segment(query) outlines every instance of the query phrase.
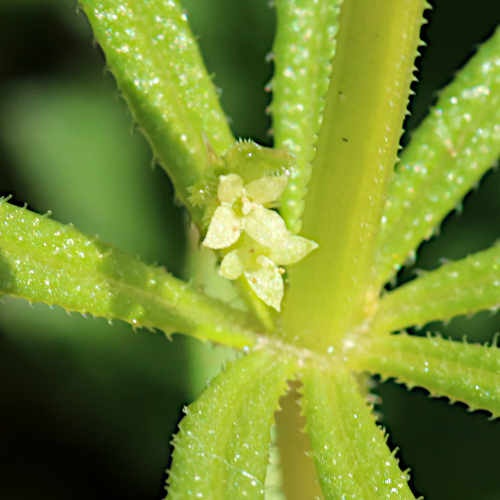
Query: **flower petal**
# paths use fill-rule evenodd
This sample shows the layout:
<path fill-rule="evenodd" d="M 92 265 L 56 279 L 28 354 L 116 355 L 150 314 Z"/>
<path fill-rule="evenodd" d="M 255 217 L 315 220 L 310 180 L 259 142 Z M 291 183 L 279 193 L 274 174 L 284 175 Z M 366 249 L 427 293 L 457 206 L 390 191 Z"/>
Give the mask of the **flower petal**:
<path fill-rule="evenodd" d="M 217 192 L 218 199 L 223 203 L 229 203 L 231 204 L 241 197 L 245 195 L 245 190 L 243 186 L 243 181 L 239 175 L 235 174 L 229 174 L 227 175 L 221 175 L 219 184 Z"/>
<path fill-rule="evenodd" d="M 287 239 L 280 241 L 278 245 L 271 247 L 267 253 L 268 257 L 278 265 L 288 265 L 293 264 L 301 260 L 305 257 L 312 251 L 318 247 L 317 243 L 302 237 L 296 236 L 289 236 Z"/>
<path fill-rule="evenodd" d="M 244 272 L 245 268 L 245 258 L 248 251 L 244 249 L 237 249 L 230 252 L 223 258 L 219 272 L 220 275 L 228 279 L 233 280 L 237 279 Z"/>
<path fill-rule="evenodd" d="M 209 248 L 216 249 L 220 249 L 229 247 L 237 241 L 241 235 L 243 224 L 243 219 L 237 216 L 229 205 L 223 204 L 218 207 L 215 211 L 209 226 L 207 234 L 203 242 L 203 245 Z"/>
<path fill-rule="evenodd" d="M 245 186 L 246 195 L 256 203 L 261 205 L 272 202 L 279 199 L 287 184 L 288 180 L 287 175 L 283 175 L 279 176 L 269 176 L 251 182 Z"/>
<path fill-rule="evenodd" d="M 267 305 L 274 308 L 279 312 L 284 292 L 283 278 L 278 269 L 272 261 L 266 257 L 261 255 L 257 259 L 258 263 L 263 266 L 255 271 L 245 271 L 244 274 L 251 288 L 257 296 Z"/>
<path fill-rule="evenodd" d="M 276 211 L 259 206 L 255 209 L 251 210 L 249 214 L 245 216 L 244 230 L 250 237 L 262 245 L 269 247 L 280 244 L 281 241 L 290 237 L 284 221 Z"/>

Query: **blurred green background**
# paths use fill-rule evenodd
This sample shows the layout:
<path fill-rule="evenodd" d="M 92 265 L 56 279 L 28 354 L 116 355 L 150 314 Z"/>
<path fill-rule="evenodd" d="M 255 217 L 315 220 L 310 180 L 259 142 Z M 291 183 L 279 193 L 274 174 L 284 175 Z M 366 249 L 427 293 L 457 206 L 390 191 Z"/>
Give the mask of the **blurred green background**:
<path fill-rule="evenodd" d="M 160 333 L 133 330 L 127 325 L 71 315 L 60 309 L 3 298 L 0 303 L 0 498 L 8 500 L 40 499 L 158 499 L 163 497 L 163 471 L 168 466 L 169 442 L 185 405 L 201 391 L 207 378 L 219 369 L 225 352 L 176 335 L 171 342 Z M 152 155 L 115 88 L 83 15 L 77 14 L 74 0 L 0 0 L 0 192 L 40 213 L 51 210 L 55 219 L 72 224 L 150 262 L 162 264 L 177 275 L 182 275 L 186 259 L 185 214 L 173 204 L 171 186 L 160 168 L 152 166 Z M 415 488 L 429 500 L 461 499 L 488 500 L 500 498 L 500 422 L 490 422 L 484 413 L 467 414 L 464 408 L 428 399 L 423 391 L 409 392 L 388 382 L 378 387 L 384 403 L 380 408 L 394 444 L 403 449 L 402 461 L 413 470 Z M 264 112 L 270 98 L 263 90 L 273 68 L 264 61 L 272 46 L 274 13 L 265 0 L 185 0 L 185 4 L 209 68 L 222 92 L 221 99 L 237 135 L 270 144 L 270 123 Z M 421 120 L 437 92 L 500 21 L 499 0 L 436 0 L 423 35 L 429 44 L 420 63 L 420 78 L 407 127 L 409 131 Z M 498 171 L 488 174 L 479 189 L 466 198 L 463 214 L 448 217 L 438 238 L 423 246 L 417 268 L 433 269 L 442 258 L 455 259 L 491 245 L 500 235 L 500 177 Z M 448 325 L 430 325 L 427 330 L 479 342 L 489 341 L 500 328 L 499 315 L 479 314 L 470 319 L 457 318 Z M 411 276 L 411 268 L 400 279 Z"/>

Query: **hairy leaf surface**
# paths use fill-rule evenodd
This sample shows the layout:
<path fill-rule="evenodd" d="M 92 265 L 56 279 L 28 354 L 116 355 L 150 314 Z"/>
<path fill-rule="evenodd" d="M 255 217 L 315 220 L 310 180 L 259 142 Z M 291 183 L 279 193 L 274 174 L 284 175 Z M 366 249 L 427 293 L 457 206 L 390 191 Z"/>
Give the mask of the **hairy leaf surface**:
<path fill-rule="evenodd" d="M 225 116 L 220 108 L 215 89 L 205 69 L 196 43 L 191 33 L 186 16 L 177 0 L 81 0 L 82 6 L 89 19 L 96 38 L 105 53 L 108 66 L 116 78 L 118 85 L 134 116 L 153 148 L 155 156 L 172 179 L 178 197 L 185 203 L 188 197 L 187 188 L 193 185 L 207 164 L 207 148 L 204 142 L 204 134 L 217 153 L 223 152 L 234 140 L 228 126 Z"/>
<path fill-rule="evenodd" d="M 377 279 L 381 286 L 388 281 L 414 252 L 422 240 L 429 239 L 447 214 L 455 208 L 469 191 L 500 156 L 500 30 L 497 30 L 460 72 L 452 83 L 443 90 L 436 105 L 425 120 L 413 134 L 410 143 L 403 153 L 390 192 L 383 219 L 382 230 L 376 262 Z"/>
<path fill-rule="evenodd" d="M 472 344 L 447 340 L 437 337 L 419 337 L 402 334 L 383 337 L 367 341 L 364 347 L 355 351 L 350 361 L 353 368 L 379 374 L 384 378 L 393 378 L 411 388 L 417 386 L 425 388 L 434 396 L 445 396 L 453 402 L 459 401 L 468 405 L 471 410 L 486 410 L 496 417 L 500 416 L 500 349 L 495 346 Z"/>
<path fill-rule="evenodd" d="M 327 92 L 331 67 L 330 63 L 335 51 L 335 39 L 338 29 L 339 7 L 343 0 L 321 0 L 315 3 L 308 0 L 278 0 L 276 4 L 277 16 L 277 31 L 273 49 L 275 72 L 272 82 L 273 100 L 271 107 L 273 118 L 273 129 L 276 147 L 287 147 L 295 156 L 297 163 L 282 197 L 282 204 L 280 210 L 289 230 L 296 234 L 300 231 L 301 223 L 300 219 L 304 209 L 304 199 L 311 174 L 311 162 L 314 156 L 316 137 L 320 127 L 324 101 L 323 97 Z"/>
<path fill-rule="evenodd" d="M 212 382 L 200 398 L 188 407 L 179 431 L 174 440 L 175 447 L 169 481 L 168 498 L 174 500 L 202 498 L 207 500 L 236 499 L 242 498 L 263 499 L 265 475 L 268 463 L 271 429 L 280 396 L 286 392 L 286 380 L 293 377 L 296 365 L 290 357 L 264 348 L 236 361 Z"/>
<path fill-rule="evenodd" d="M 407 484 L 407 474 L 399 469 L 397 460 L 387 446 L 383 431 L 377 425 L 368 405 L 361 395 L 354 378 L 348 374 L 344 366 L 335 364 L 326 367 L 316 364 L 311 364 L 305 370 L 302 379 L 303 385 L 303 410 L 307 420 L 306 431 L 311 439 L 312 457 L 316 465 L 319 481 L 326 500 L 335 500 L 347 498 L 364 499 L 415 499 Z"/>
<path fill-rule="evenodd" d="M 240 348 L 254 344 L 254 334 L 244 329 L 245 319 L 244 315 L 194 289 L 161 268 L 147 266 L 138 259 L 94 238 L 88 236 L 73 228 L 14 206 L 2 200 L 0 204 L 0 292 L 32 301 L 59 305 L 70 311 L 92 314 L 110 319 L 121 319 L 135 326 L 158 328 L 169 333 L 173 332 L 190 334 L 204 340 L 209 340 Z"/>
<path fill-rule="evenodd" d="M 427 273 L 404 285 L 384 295 L 380 301 L 378 310 L 371 326 L 372 330 L 383 332 L 400 330 L 413 325 L 423 325 L 431 321 L 440 320 L 448 320 L 457 315 L 470 314 L 486 309 L 497 310 L 500 306 L 500 245 L 472 255 L 464 259 L 444 265 L 434 271 Z"/>

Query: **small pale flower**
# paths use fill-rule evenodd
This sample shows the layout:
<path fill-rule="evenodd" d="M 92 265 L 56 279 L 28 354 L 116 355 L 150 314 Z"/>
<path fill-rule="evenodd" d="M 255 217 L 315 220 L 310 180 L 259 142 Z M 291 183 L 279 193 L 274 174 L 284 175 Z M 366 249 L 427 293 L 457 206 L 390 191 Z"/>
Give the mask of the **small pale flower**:
<path fill-rule="evenodd" d="M 220 204 L 216 209 L 209 225 L 206 237 L 203 242 L 204 246 L 214 249 L 228 248 L 238 241 L 243 231 L 263 245 L 270 246 L 276 241 L 288 237 L 288 232 L 282 218 L 274 211 L 267 208 L 271 203 L 277 201 L 287 185 L 287 176 L 269 176 L 256 180 L 244 185 L 240 176 L 236 174 L 221 175 L 217 193 Z"/>
<path fill-rule="evenodd" d="M 233 281 L 243 275 L 254 293 L 267 305 L 279 311 L 284 293 L 283 275 L 285 271 L 280 266 L 293 264 L 302 259 L 318 246 L 315 242 L 291 234 L 287 229 L 285 222 L 277 212 L 268 208 L 271 204 L 279 199 L 287 184 L 287 176 L 267 176 L 244 185 L 242 178 L 237 173 L 219 176 L 217 197 L 220 204 L 214 212 L 203 245 L 213 249 L 221 249 L 230 247 L 236 243 L 245 232 L 244 240 L 238 243 L 238 248 L 231 251 L 223 258 L 219 272 L 223 276 Z"/>
<path fill-rule="evenodd" d="M 284 291 L 283 275 L 284 271 L 280 266 L 292 264 L 298 262 L 318 246 L 316 242 L 297 236 L 292 236 L 288 232 L 286 238 L 280 241 L 276 247 L 266 247 L 262 245 L 256 244 L 236 249 L 228 253 L 222 261 L 219 273 L 226 278 L 234 280 L 244 275 L 253 292 L 267 305 L 279 311 L 283 297 Z"/>

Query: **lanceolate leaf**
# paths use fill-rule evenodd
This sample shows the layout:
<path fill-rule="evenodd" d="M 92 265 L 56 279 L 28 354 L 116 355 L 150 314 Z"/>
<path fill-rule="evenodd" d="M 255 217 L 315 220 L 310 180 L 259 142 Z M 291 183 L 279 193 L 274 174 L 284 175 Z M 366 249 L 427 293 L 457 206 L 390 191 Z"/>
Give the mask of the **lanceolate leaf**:
<path fill-rule="evenodd" d="M 474 313 L 481 310 L 490 309 L 497 310 L 500 306 L 500 245 L 490 249 L 474 254 L 462 260 L 447 264 L 432 272 L 427 273 L 383 296 L 379 303 L 379 307 L 371 326 L 372 331 L 386 332 L 400 330 L 413 325 L 421 325 L 436 320 L 448 320 L 454 316 Z"/>
<path fill-rule="evenodd" d="M 168 500 L 180 500 L 201 498 L 207 500 L 264 499 L 264 485 L 274 413 L 278 408 L 278 399 L 286 392 L 286 380 L 292 378 L 296 369 L 296 363 L 285 354 L 266 349 L 262 349 L 236 361 L 212 382 L 200 398 L 187 408 L 186 415 L 180 425 L 180 430 L 174 439 L 175 447 L 169 481 Z"/>
<path fill-rule="evenodd" d="M 185 204 L 188 196 L 186 189 L 194 184 L 207 164 L 207 148 L 203 137 L 203 133 L 217 153 L 221 153 L 234 141 L 223 113 L 220 108 L 214 87 L 205 69 L 196 44 L 189 28 L 186 15 L 177 0 L 81 0 L 82 6 L 89 19 L 96 37 L 106 56 L 107 65 L 111 69 L 135 119 L 151 143 L 155 156 L 169 174 L 176 188 L 177 195 Z"/>
<path fill-rule="evenodd" d="M 311 440 L 312 457 L 315 463 L 321 487 L 326 500 L 352 499 L 415 499 L 407 484 L 407 474 L 399 469 L 397 460 L 386 444 L 384 433 L 376 424 L 370 409 L 361 395 L 354 379 L 341 364 L 334 363 L 329 366 L 309 365 L 303 374 L 303 407 L 307 422 L 306 430 Z"/>
<path fill-rule="evenodd" d="M 382 337 L 368 341 L 363 348 L 357 349 L 350 360 L 350 366 L 354 369 L 379 374 L 384 378 L 393 378 L 411 388 L 417 386 L 425 388 L 434 396 L 445 396 L 453 402 L 460 401 L 468 405 L 471 410 L 486 410 L 496 417 L 500 417 L 500 349 L 495 346 L 485 346 L 447 340 L 436 337 L 424 338 L 402 334 Z"/>
<path fill-rule="evenodd" d="M 382 285 L 411 257 L 422 240 L 430 238 L 445 216 L 458 205 L 467 193 L 500 156 L 500 62 L 498 56 L 500 49 L 500 29 L 488 40 L 441 94 L 435 107 L 413 135 L 410 144 L 402 154 L 396 177 L 391 186 L 389 200 L 386 207 L 376 265 L 378 283 Z"/>
<path fill-rule="evenodd" d="M 71 226 L 67 226 L 0 200 L 0 292 L 32 301 L 59 305 L 70 311 L 92 314 L 110 319 L 121 319 L 134 325 L 161 329 L 169 333 L 175 332 L 189 334 L 202 339 L 241 348 L 253 345 L 255 341 L 254 334 L 244 328 L 245 316 L 222 303 L 212 299 L 171 275 L 161 268 L 151 267 L 110 245 L 83 234 Z"/>
<path fill-rule="evenodd" d="M 282 199 L 280 211 L 290 231 L 297 234 L 300 230 L 301 224 L 300 219 L 304 209 L 304 198 L 311 173 L 311 163 L 315 150 L 316 135 L 319 131 L 324 103 L 323 97 L 327 92 L 331 66 L 330 62 L 335 52 L 335 39 L 338 29 L 339 7 L 343 0 L 322 0 L 315 2 L 308 0 L 276 0 L 277 18 L 277 31 L 273 50 L 274 56 L 275 75 L 272 80 L 273 102 L 271 106 L 276 147 L 287 147 L 295 156 L 297 165 L 291 176 Z"/>

